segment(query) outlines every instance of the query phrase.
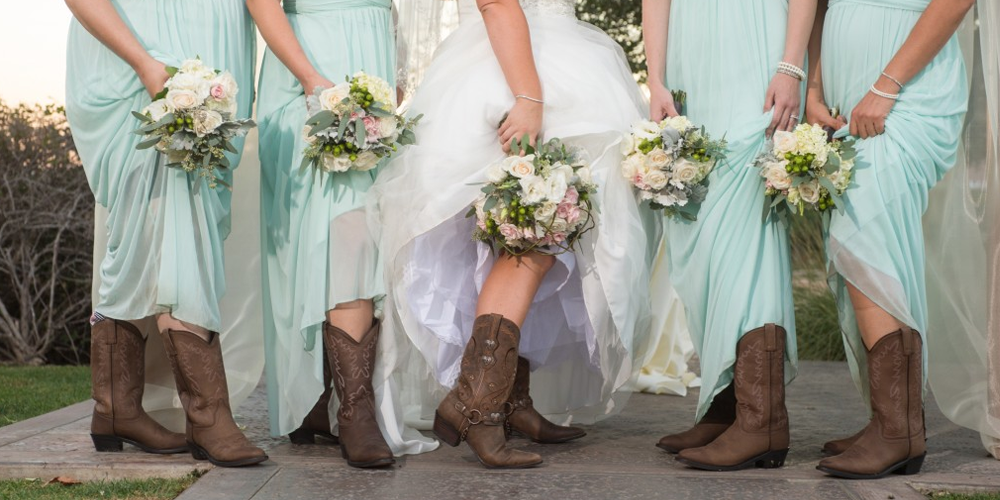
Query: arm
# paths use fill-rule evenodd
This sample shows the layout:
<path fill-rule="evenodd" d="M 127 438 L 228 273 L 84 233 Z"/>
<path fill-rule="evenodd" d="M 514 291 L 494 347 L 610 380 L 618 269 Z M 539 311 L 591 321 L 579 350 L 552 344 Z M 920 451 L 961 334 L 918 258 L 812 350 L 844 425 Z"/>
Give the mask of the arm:
<path fill-rule="evenodd" d="M 316 87 L 328 88 L 333 86 L 332 82 L 323 77 L 312 65 L 305 54 L 285 14 L 280 5 L 280 0 L 246 0 L 247 7 L 267 45 L 275 55 L 299 81 L 307 95 L 311 95 Z"/>
<path fill-rule="evenodd" d="M 791 76 L 777 72 L 772 79 L 766 94 L 764 112 L 773 110 L 772 120 L 765 134 L 770 137 L 775 130 L 791 130 L 799 121 L 798 114 L 801 102 L 800 81 Z M 817 0 L 789 0 L 784 56 L 781 60 L 802 68 L 815 17 Z"/>
<path fill-rule="evenodd" d="M 932 0 L 917 22 L 904 43 L 883 71 L 904 85 L 929 64 L 954 33 L 973 4 L 975 0 Z M 880 97 L 869 91 L 851 112 L 850 131 L 855 137 L 867 138 L 884 133 L 885 121 L 896 100 Z M 903 90 L 891 79 L 883 75 L 876 80 L 874 86 L 880 91 L 893 94 Z"/>
<path fill-rule="evenodd" d="M 806 122 L 838 130 L 847 123 L 841 114 L 838 118 L 833 118 L 825 101 L 821 67 L 821 52 L 822 36 L 827 5 L 827 0 L 820 0 L 817 7 L 816 17 L 811 37 L 809 41 L 809 64 L 806 106 Z"/>
<path fill-rule="evenodd" d="M 657 122 L 667 116 L 674 116 L 678 114 L 675 108 L 672 96 L 664 81 L 671 0 L 642 0 L 642 27 L 648 77 L 648 86 L 650 90 L 650 119 Z"/>
<path fill-rule="evenodd" d="M 160 92 L 169 77 L 164 64 L 152 58 L 131 32 L 109 0 L 66 0 L 66 4 L 75 17 L 85 29 L 133 68 L 142 83 L 151 97 Z"/>
<path fill-rule="evenodd" d="M 539 100 L 543 99 L 541 85 L 534 62 L 528 25 L 524 14 L 516 0 L 476 0 L 482 15 L 491 44 L 511 92 L 515 95 L 527 96 Z M 518 98 L 498 131 L 501 143 L 504 147 L 505 151 L 509 151 L 510 143 L 514 138 L 521 138 L 527 135 L 531 144 L 534 145 L 541 130 L 543 110 L 543 104 L 527 99 Z"/>

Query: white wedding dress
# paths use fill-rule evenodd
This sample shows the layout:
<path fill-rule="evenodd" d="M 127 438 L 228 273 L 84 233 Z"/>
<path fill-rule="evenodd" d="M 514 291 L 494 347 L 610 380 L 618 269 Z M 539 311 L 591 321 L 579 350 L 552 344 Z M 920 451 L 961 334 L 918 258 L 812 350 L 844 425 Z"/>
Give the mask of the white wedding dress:
<path fill-rule="evenodd" d="M 578 251 L 561 255 L 541 286 L 522 329 L 521 354 L 532 363 L 532 395 L 539 410 L 559 421 L 591 421 L 619 410 L 650 347 L 651 316 L 649 284 L 652 262 L 660 242 L 659 215 L 637 204 L 630 187 L 619 172 L 621 137 L 647 109 L 619 46 L 599 30 L 576 19 L 573 0 L 522 0 L 545 100 L 543 139 L 558 138 L 587 152 L 598 187 L 596 228 L 585 235 Z M 385 330 L 407 336 L 419 354 L 413 357 L 402 393 L 409 396 L 408 422 L 428 420 L 444 390 L 455 384 L 462 352 L 471 332 L 479 290 L 495 258 L 488 247 L 471 239 L 475 221 L 464 216 L 485 182 L 487 166 L 505 157 L 497 140 L 496 127 L 515 102 L 488 39 L 486 28 L 473 0 L 459 0 L 460 26 L 439 47 L 411 101 L 408 113 L 424 115 L 416 131 L 418 143 L 406 149 L 383 170 L 369 194 L 370 226 L 378 232 L 387 282 Z"/>

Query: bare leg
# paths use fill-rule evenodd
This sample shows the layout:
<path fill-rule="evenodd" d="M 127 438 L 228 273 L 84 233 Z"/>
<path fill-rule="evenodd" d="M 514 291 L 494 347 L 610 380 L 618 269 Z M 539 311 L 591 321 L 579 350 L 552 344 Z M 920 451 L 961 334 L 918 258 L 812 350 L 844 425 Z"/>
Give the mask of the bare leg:
<path fill-rule="evenodd" d="M 880 307 L 855 287 L 848 282 L 847 286 L 863 341 L 866 347 L 870 350 L 880 339 L 906 326 Z"/>
<path fill-rule="evenodd" d="M 156 316 L 157 326 L 159 331 L 174 330 L 188 331 L 197 335 L 206 341 L 210 341 L 210 332 L 205 328 L 191 324 L 178 320 L 168 313 L 164 313 Z"/>
<path fill-rule="evenodd" d="M 374 312 L 374 307 L 371 300 L 364 299 L 360 299 L 350 302 L 338 304 L 335 308 L 327 311 L 327 321 L 332 325 L 342 330 L 356 341 L 360 342 L 366 333 L 371 329 Z"/>
<path fill-rule="evenodd" d="M 505 253 L 498 258 L 484 284 L 478 300 L 476 316 L 493 313 L 501 315 L 513 322 L 520 328 L 524 321 L 535 295 L 545 275 L 555 265 L 555 257 L 534 252 L 518 257 L 513 257 Z"/>

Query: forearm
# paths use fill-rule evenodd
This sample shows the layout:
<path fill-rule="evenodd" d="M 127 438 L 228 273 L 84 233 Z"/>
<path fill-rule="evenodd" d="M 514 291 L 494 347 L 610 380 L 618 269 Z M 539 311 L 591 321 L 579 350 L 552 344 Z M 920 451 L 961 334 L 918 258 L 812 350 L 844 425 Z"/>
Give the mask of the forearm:
<path fill-rule="evenodd" d="M 930 63 L 958 28 L 970 8 L 974 5 L 974 0 L 932 0 L 901 47 L 883 71 L 904 85 Z M 877 86 L 884 91 L 888 89 L 894 91 L 895 87 L 887 77 L 881 76 Z"/>
<path fill-rule="evenodd" d="M 643 37 L 647 67 L 649 85 L 660 85 L 665 86 L 664 78 L 665 72 L 670 8 L 672 0 L 642 0 L 642 23 Z"/>
<path fill-rule="evenodd" d="M 801 68 L 804 64 L 805 56 L 813 29 L 817 6 L 817 0 L 790 0 L 789 5 L 784 54 L 782 60 Z"/>
<path fill-rule="evenodd" d="M 317 71 L 308 59 L 297 38 L 278 0 L 246 0 L 247 7 L 268 47 L 276 56 L 300 82 L 309 80 L 319 76 Z M 310 92 L 314 89 L 304 89 Z"/>
<path fill-rule="evenodd" d="M 827 6 L 827 0 L 819 0 L 817 7 L 812 31 L 808 45 L 808 97 L 815 100 L 824 101 L 822 76 L 821 65 L 821 49 L 824 23 Z"/>
<path fill-rule="evenodd" d="M 66 4 L 74 16 L 87 31 L 138 72 L 145 65 L 155 62 L 124 22 L 110 0 L 66 0 Z"/>
<path fill-rule="evenodd" d="M 511 92 L 515 95 L 523 95 L 538 99 L 543 99 L 541 85 L 534 62 L 528 25 L 524 14 L 516 0 L 477 0 L 494 53 L 499 63 Z"/>

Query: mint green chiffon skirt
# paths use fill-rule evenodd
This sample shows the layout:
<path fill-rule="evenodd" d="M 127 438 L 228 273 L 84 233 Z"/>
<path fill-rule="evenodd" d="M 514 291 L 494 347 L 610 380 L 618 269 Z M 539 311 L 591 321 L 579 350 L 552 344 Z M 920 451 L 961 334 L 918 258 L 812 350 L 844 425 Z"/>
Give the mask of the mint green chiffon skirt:
<path fill-rule="evenodd" d="M 310 170 L 299 172 L 305 145 L 302 133 L 307 115 L 305 92 L 294 75 L 268 50 L 265 54 L 260 77 L 258 109 L 260 135 L 264 308 L 266 368 L 271 432 L 280 436 L 298 428 L 324 389 L 322 327 L 327 311 L 342 303 L 363 299 L 382 300 L 384 285 L 377 247 L 368 229 L 365 211 L 366 195 L 379 170 L 316 175 Z M 338 84 L 359 70 L 394 83 L 395 49 L 389 0 L 285 0 L 284 9 L 302 47 L 314 67 L 329 80 Z M 401 417 L 397 419 L 392 376 L 398 353 L 393 335 L 382 333 L 374 382 L 384 436 L 396 454 L 427 452 L 437 445 L 403 428 Z"/>
<path fill-rule="evenodd" d="M 214 188 L 180 170 L 165 167 L 159 154 L 152 150 L 136 151 L 141 138 L 131 132 L 140 125 L 130 112 L 142 110 L 151 100 L 132 68 L 87 32 L 75 19 L 70 26 L 67 55 L 67 114 L 84 168 L 97 203 L 107 209 L 107 250 L 100 265 L 95 310 L 107 317 L 134 321 L 158 313 L 170 312 L 178 319 L 212 330 L 221 330 L 219 303 L 226 289 L 223 258 L 223 242 L 230 231 L 231 191 Z M 115 8 L 146 50 L 156 59 L 169 65 L 178 65 L 183 59 L 199 57 L 212 67 L 231 71 L 240 87 L 238 115 L 242 118 L 250 117 L 253 88 L 255 32 L 242 0 L 113 0 Z M 233 166 L 239 164 L 239 154 L 229 156 Z M 231 185 L 232 171 L 222 175 Z M 233 143 L 242 151 L 242 140 Z"/>
<path fill-rule="evenodd" d="M 691 335 L 700 360 L 702 385 L 697 414 L 701 419 L 715 395 L 732 382 L 737 343 L 744 333 L 772 322 L 787 329 L 786 382 L 795 377 L 797 361 L 791 283 L 791 266 L 787 229 L 777 221 L 762 223 L 763 187 L 759 174 L 748 166 L 765 147 L 765 132 L 772 114 L 763 112 L 766 90 L 783 54 L 787 13 L 787 0 L 673 0 L 670 14 L 666 83 L 669 88 L 685 90 L 688 96 L 686 113 L 695 124 L 704 125 L 714 137 L 728 140 L 728 164 L 720 164 L 710 175 L 710 190 L 695 222 L 668 221 L 665 228 L 671 280 L 685 306 Z"/>
<path fill-rule="evenodd" d="M 827 236 L 827 251 L 831 286 L 837 297 L 848 360 L 864 400 L 868 402 L 867 357 L 845 285 L 850 283 L 903 323 L 927 335 L 927 311 L 924 240 L 921 218 L 927 208 L 929 191 L 955 163 L 968 95 L 964 61 L 957 38 L 953 37 L 927 67 L 908 82 L 887 119 L 884 134 L 857 142 L 858 159 L 854 185 L 847 191 L 845 213 L 832 215 Z M 904 42 L 930 0 L 831 0 L 824 27 L 822 62 L 826 104 L 840 108 L 847 117 Z"/>

